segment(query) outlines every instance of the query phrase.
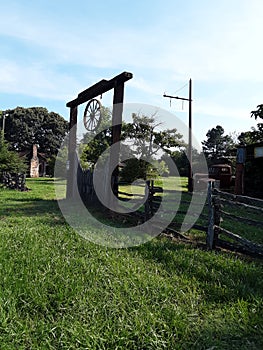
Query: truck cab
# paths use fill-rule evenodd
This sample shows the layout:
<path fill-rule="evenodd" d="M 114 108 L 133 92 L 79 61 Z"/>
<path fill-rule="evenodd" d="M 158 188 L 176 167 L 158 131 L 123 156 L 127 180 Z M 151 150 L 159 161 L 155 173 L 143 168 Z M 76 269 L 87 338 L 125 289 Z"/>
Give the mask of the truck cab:
<path fill-rule="evenodd" d="M 232 168 L 230 165 L 226 164 L 214 164 L 216 165 L 211 165 L 209 168 L 209 178 L 210 178 L 221 181 L 220 182 L 220 188 L 228 188 L 233 184 L 234 178 L 232 174 Z"/>

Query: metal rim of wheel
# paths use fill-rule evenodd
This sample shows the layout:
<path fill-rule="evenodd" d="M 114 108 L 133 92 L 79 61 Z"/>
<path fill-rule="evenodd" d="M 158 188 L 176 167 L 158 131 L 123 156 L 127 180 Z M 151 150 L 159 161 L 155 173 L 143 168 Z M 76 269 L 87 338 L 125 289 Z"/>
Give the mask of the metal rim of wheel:
<path fill-rule="evenodd" d="M 89 131 L 93 131 L 97 129 L 100 124 L 101 120 L 101 105 L 100 101 L 96 99 L 93 99 L 89 101 L 85 109 L 84 116 L 84 124 L 85 128 Z"/>

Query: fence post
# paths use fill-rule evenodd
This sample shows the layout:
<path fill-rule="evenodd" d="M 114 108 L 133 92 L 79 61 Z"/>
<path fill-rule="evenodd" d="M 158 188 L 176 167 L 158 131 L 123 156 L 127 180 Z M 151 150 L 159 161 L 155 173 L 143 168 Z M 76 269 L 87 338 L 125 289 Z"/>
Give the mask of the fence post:
<path fill-rule="evenodd" d="M 221 211 L 220 213 L 221 205 L 220 200 L 220 196 L 218 193 L 218 195 L 213 197 L 214 211 L 214 238 L 213 247 L 215 247 L 217 245 L 219 232 L 219 228 L 218 228 L 220 224 L 221 220 Z"/>
<path fill-rule="evenodd" d="M 150 190 L 151 192 L 150 185 L 150 181 L 148 180 L 146 181 L 145 190 L 145 195 L 148 192 L 147 198 L 144 205 L 145 211 L 145 221 L 148 221 L 150 216 L 150 195 L 151 197 Z"/>
<path fill-rule="evenodd" d="M 208 228 L 206 241 L 208 249 L 212 250 L 214 241 L 214 208 L 212 194 L 212 186 L 213 182 L 214 181 L 210 180 L 208 182 L 208 211 L 209 209 L 208 218 Z"/>

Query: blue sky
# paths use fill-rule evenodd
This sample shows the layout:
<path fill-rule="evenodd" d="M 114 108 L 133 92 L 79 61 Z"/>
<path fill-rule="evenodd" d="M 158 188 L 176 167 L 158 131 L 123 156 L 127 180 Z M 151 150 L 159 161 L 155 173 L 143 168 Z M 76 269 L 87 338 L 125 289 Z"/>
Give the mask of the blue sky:
<path fill-rule="evenodd" d="M 76 97 L 79 92 L 102 79 L 109 79 L 126 70 L 133 73 L 133 79 L 126 83 L 125 102 L 132 103 L 144 103 L 167 109 L 187 124 L 187 105 L 175 100 L 170 104 L 169 99 L 163 98 L 163 93 L 188 97 L 188 79 L 193 79 L 193 130 L 197 139 L 204 140 L 207 131 L 218 124 L 223 126 L 227 133 L 248 130 L 257 123 L 250 117 L 250 111 L 263 101 L 263 48 L 262 43 L 263 23 L 262 19 L 263 7 L 263 0 L 184 0 L 150 0 L 139 1 L 115 0 L 86 1 L 48 0 L 0 0 L 1 15 L 0 28 L 0 109 L 4 110 L 18 106 L 44 106 L 68 119 L 70 113 L 65 103 Z M 102 103 L 107 106 L 111 105 L 112 93 L 103 94 Z M 165 127 L 177 127 L 172 119 L 163 121 Z"/>

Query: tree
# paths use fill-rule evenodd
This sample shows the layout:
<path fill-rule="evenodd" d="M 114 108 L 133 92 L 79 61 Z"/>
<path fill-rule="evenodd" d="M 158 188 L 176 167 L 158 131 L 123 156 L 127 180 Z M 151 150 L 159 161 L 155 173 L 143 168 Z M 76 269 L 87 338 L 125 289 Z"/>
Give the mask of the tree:
<path fill-rule="evenodd" d="M 28 108 L 18 107 L 12 110 L 7 110 L 8 116 L 5 121 L 5 138 L 9 143 L 13 151 L 22 151 L 32 149 L 32 144 L 37 144 L 39 152 L 43 152 L 49 157 L 55 157 L 68 129 L 68 122 L 60 115 L 54 112 L 48 112 L 47 108 L 39 107 L 34 107 Z"/>
<path fill-rule="evenodd" d="M 155 114 L 149 117 L 144 115 L 133 113 L 132 116 L 133 123 L 124 124 L 123 129 L 122 138 L 126 141 L 127 145 L 131 144 L 131 149 L 134 159 L 125 161 L 125 166 L 121 173 L 122 179 L 129 182 L 138 178 L 148 179 L 149 178 L 155 178 L 158 174 L 163 175 L 169 174 L 169 169 L 163 160 L 158 160 L 162 153 L 172 154 L 175 148 L 182 147 L 186 144 L 182 141 L 182 135 L 177 132 L 177 129 L 158 130 L 158 127 L 162 124 L 156 121 Z M 145 161 L 148 157 L 149 162 Z"/>
<path fill-rule="evenodd" d="M 257 110 L 251 111 L 251 117 L 254 117 L 255 119 L 259 118 L 263 119 L 263 104 L 261 104 L 257 106 Z"/>
<path fill-rule="evenodd" d="M 135 152 L 138 157 L 150 157 L 156 155 L 160 150 L 164 151 L 169 154 L 171 154 L 175 148 L 186 146 L 182 139 L 182 135 L 178 133 L 176 129 L 156 130 L 161 124 L 156 121 L 155 114 L 150 117 L 134 113 L 133 112 L 132 117 L 133 122 L 125 124 L 123 126 L 122 138 L 128 141 L 132 140 L 134 147 Z"/>
<path fill-rule="evenodd" d="M 182 176 L 188 176 L 189 162 L 185 150 L 176 150 L 176 151 L 172 153 L 172 159 L 176 166 L 181 177 Z M 178 175 L 176 174 L 170 173 L 172 174 L 170 175 Z"/>
<path fill-rule="evenodd" d="M 20 173 L 26 172 L 27 168 L 27 167 L 23 159 L 19 157 L 18 153 L 9 150 L 8 145 L 8 144 L 4 139 L 3 131 L 1 132 L 0 143 L 0 177 L 1 179 L 4 172 L 15 173 Z"/>
<path fill-rule="evenodd" d="M 152 167 L 147 161 L 139 158 L 148 157 L 156 157 L 159 151 L 163 150 L 170 154 L 173 148 L 179 147 L 183 147 L 182 135 L 178 133 L 176 129 L 170 129 L 159 131 L 157 129 L 160 124 L 156 121 L 155 114 L 150 117 L 134 113 L 132 115 L 133 123 L 123 123 L 122 128 L 121 140 L 122 142 L 121 152 L 135 159 L 125 161 L 125 170 L 122 171 L 122 176 L 129 179 L 146 178 L 147 175 Z M 82 141 L 86 144 L 82 149 L 81 158 L 81 163 L 83 167 L 88 167 L 93 169 L 100 155 L 111 145 L 112 139 L 112 128 L 108 125 L 111 125 L 111 110 L 104 108 L 102 110 L 103 117 L 101 125 L 95 136 L 91 133 L 87 133 Z M 162 172 L 167 173 L 168 169 L 164 166 L 163 162 L 158 162 L 156 159 L 154 166 L 158 172 Z"/>
<path fill-rule="evenodd" d="M 218 125 L 217 124 L 216 128 L 213 128 L 207 132 L 206 137 L 207 135 L 207 140 L 202 141 L 203 149 L 204 153 L 209 164 L 217 163 L 219 162 L 226 161 L 226 159 L 230 156 L 231 152 L 231 151 L 235 146 L 233 139 L 228 135 L 224 135 L 224 130 L 222 126 Z"/>
<path fill-rule="evenodd" d="M 258 125 L 257 123 L 257 129 L 254 127 L 251 128 L 251 131 L 242 132 L 239 136 L 238 139 L 241 144 L 243 144 L 247 145 L 259 142 L 263 142 L 263 123 L 259 123 Z"/>

